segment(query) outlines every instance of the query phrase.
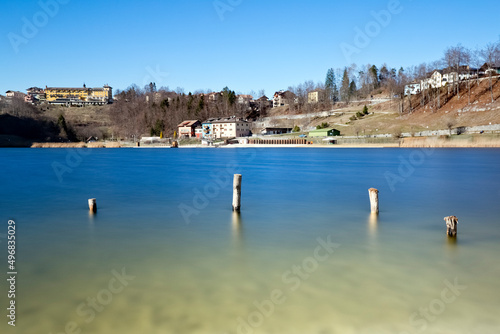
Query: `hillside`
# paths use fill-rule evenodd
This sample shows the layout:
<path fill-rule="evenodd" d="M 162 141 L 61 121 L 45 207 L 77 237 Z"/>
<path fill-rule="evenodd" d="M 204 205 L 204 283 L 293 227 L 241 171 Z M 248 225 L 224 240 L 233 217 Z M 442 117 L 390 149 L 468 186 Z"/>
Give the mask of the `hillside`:
<path fill-rule="evenodd" d="M 286 107 L 277 108 L 272 111 L 271 116 L 265 119 L 258 126 L 275 126 L 292 127 L 297 125 L 304 130 L 311 129 L 322 123 L 327 122 L 332 127 L 338 128 L 343 135 L 373 135 L 383 133 L 396 133 L 401 132 L 416 133 L 420 131 L 453 128 L 464 126 L 475 126 L 493 124 L 500 124 L 500 77 L 494 77 L 493 82 L 493 91 L 494 103 L 491 102 L 488 78 L 482 79 L 478 84 L 475 80 L 470 83 L 470 98 L 467 86 L 464 82 L 460 88 L 460 97 L 450 89 L 450 94 L 447 87 L 441 88 L 439 100 L 441 105 L 437 109 L 437 90 L 428 94 L 435 94 L 429 99 L 426 95 L 424 99 L 420 95 L 412 96 L 411 101 L 412 108 L 410 113 L 408 96 L 404 101 L 404 112 L 400 113 L 401 100 L 397 98 L 384 102 L 375 104 L 371 101 L 351 103 L 347 106 L 338 102 L 330 112 L 331 116 L 324 116 L 317 114 L 303 115 L 299 117 L 292 115 Z M 368 107 L 370 114 L 354 121 L 350 119 L 361 111 L 365 103 Z"/>

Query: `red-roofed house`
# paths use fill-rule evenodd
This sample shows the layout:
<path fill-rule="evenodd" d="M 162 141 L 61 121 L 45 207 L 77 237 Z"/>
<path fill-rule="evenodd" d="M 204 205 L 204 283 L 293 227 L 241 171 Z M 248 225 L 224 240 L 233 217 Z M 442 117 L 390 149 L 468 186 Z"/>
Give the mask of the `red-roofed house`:
<path fill-rule="evenodd" d="M 201 127 L 201 122 L 198 120 L 188 120 L 184 121 L 178 125 L 178 137 L 181 138 L 189 138 L 196 137 L 195 131 L 196 127 Z"/>

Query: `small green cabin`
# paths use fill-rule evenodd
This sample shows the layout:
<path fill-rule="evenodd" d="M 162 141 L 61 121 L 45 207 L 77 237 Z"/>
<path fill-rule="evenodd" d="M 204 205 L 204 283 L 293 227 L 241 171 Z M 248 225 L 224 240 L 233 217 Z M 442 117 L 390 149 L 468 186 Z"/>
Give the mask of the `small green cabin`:
<path fill-rule="evenodd" d="M 319 129 L 313 130 L 309 132 L 309 137 L 321 137 L 336 136 L 340 136 L 340 131 L 332 128 L 327 128 L 323 129 Z"/>

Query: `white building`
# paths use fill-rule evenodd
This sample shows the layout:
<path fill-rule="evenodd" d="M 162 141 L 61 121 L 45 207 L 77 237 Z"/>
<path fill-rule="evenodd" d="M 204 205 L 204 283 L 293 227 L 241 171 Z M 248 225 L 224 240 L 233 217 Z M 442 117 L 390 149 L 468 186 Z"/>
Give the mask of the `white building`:
<path fill-rule="evenodd" d="M 24 98 L 26 94 L 23 93 L 18 91 L 12 91 L 10 90 L 6 92 L 6 97 L 9 98 L 17 98 L 24 99 Z"/>
<path fill-rule="evenodd" d="M 246 137 L 251 135 L 250 127 L 250 123 L 244 120 L 232 117 L 233 118 L 228 118 L 217 120 L 212 121 L 212 132 L 214 138 L 227 138 Z"/>
<path fill-rule="evenodd" d="M 436 71 L 433 71 L 430 77 L 421 81 L 421 90 L 424 90 L 430 88 L 437 88 L 442 87 L 442 80 L 443 76 L 442 71 L 438 70 L 434 70 Z"/>
<path fill-rule="evenodd" d="M 405 89 L 404 94 L 407 95 L 414 95 L 420 93 L 421 89 L 421 84 L 419 83 L 411 83 L 407 85 L 405 85 Z"/>
<path fill-rule="evenodd" d="M 273 108 L 288 105 L 288 103 L 286 97 L 286 92 L 282 90 L 281 91 L 275 92 L 273 99 Z"/>
<path fill-rule="evenodd" d="M 458 81 L 459 79 L 458 73 L 456 72 L 450 72 L 442 75 L 442 86 L 446 85 L 448 82 L 448 84 L 452 84 Z"/>

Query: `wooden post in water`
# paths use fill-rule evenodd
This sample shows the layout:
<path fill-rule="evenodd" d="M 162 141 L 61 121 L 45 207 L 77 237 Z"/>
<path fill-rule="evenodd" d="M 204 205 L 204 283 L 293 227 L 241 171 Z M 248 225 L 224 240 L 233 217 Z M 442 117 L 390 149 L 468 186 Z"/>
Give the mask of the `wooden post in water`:
<path fill-rule="evenodd" d="M 457 233 L 458 218 L 455 216 L 449 216 L 444 218 L 447 228 L 447 235 L 452 237 L 456 237 Z"/>
<path fill-rule="evenodd" d="M 90 199 L 88 199 L 89 210 L 94 213 L 96 213 L 97 210 L 96 199 L 94 198 Z"/>
<path fill-rule="evenodd" d="M 233 200 L 232 205 L 233 211 L 240 212 L 241 200 L 241 189 L 242 175 L 240 174 L 236 174 L 234 175 L 233 186 Z"/>
<path fill-rule="evenodd" d="M 374 213 L 379 213 L 379 202 L 378 195 L 379 191 L 378 190 L 374 188 L 371 188 L 367 191 L 369 191 L 369 194 L 371 206 L 371 212 Z"/>

